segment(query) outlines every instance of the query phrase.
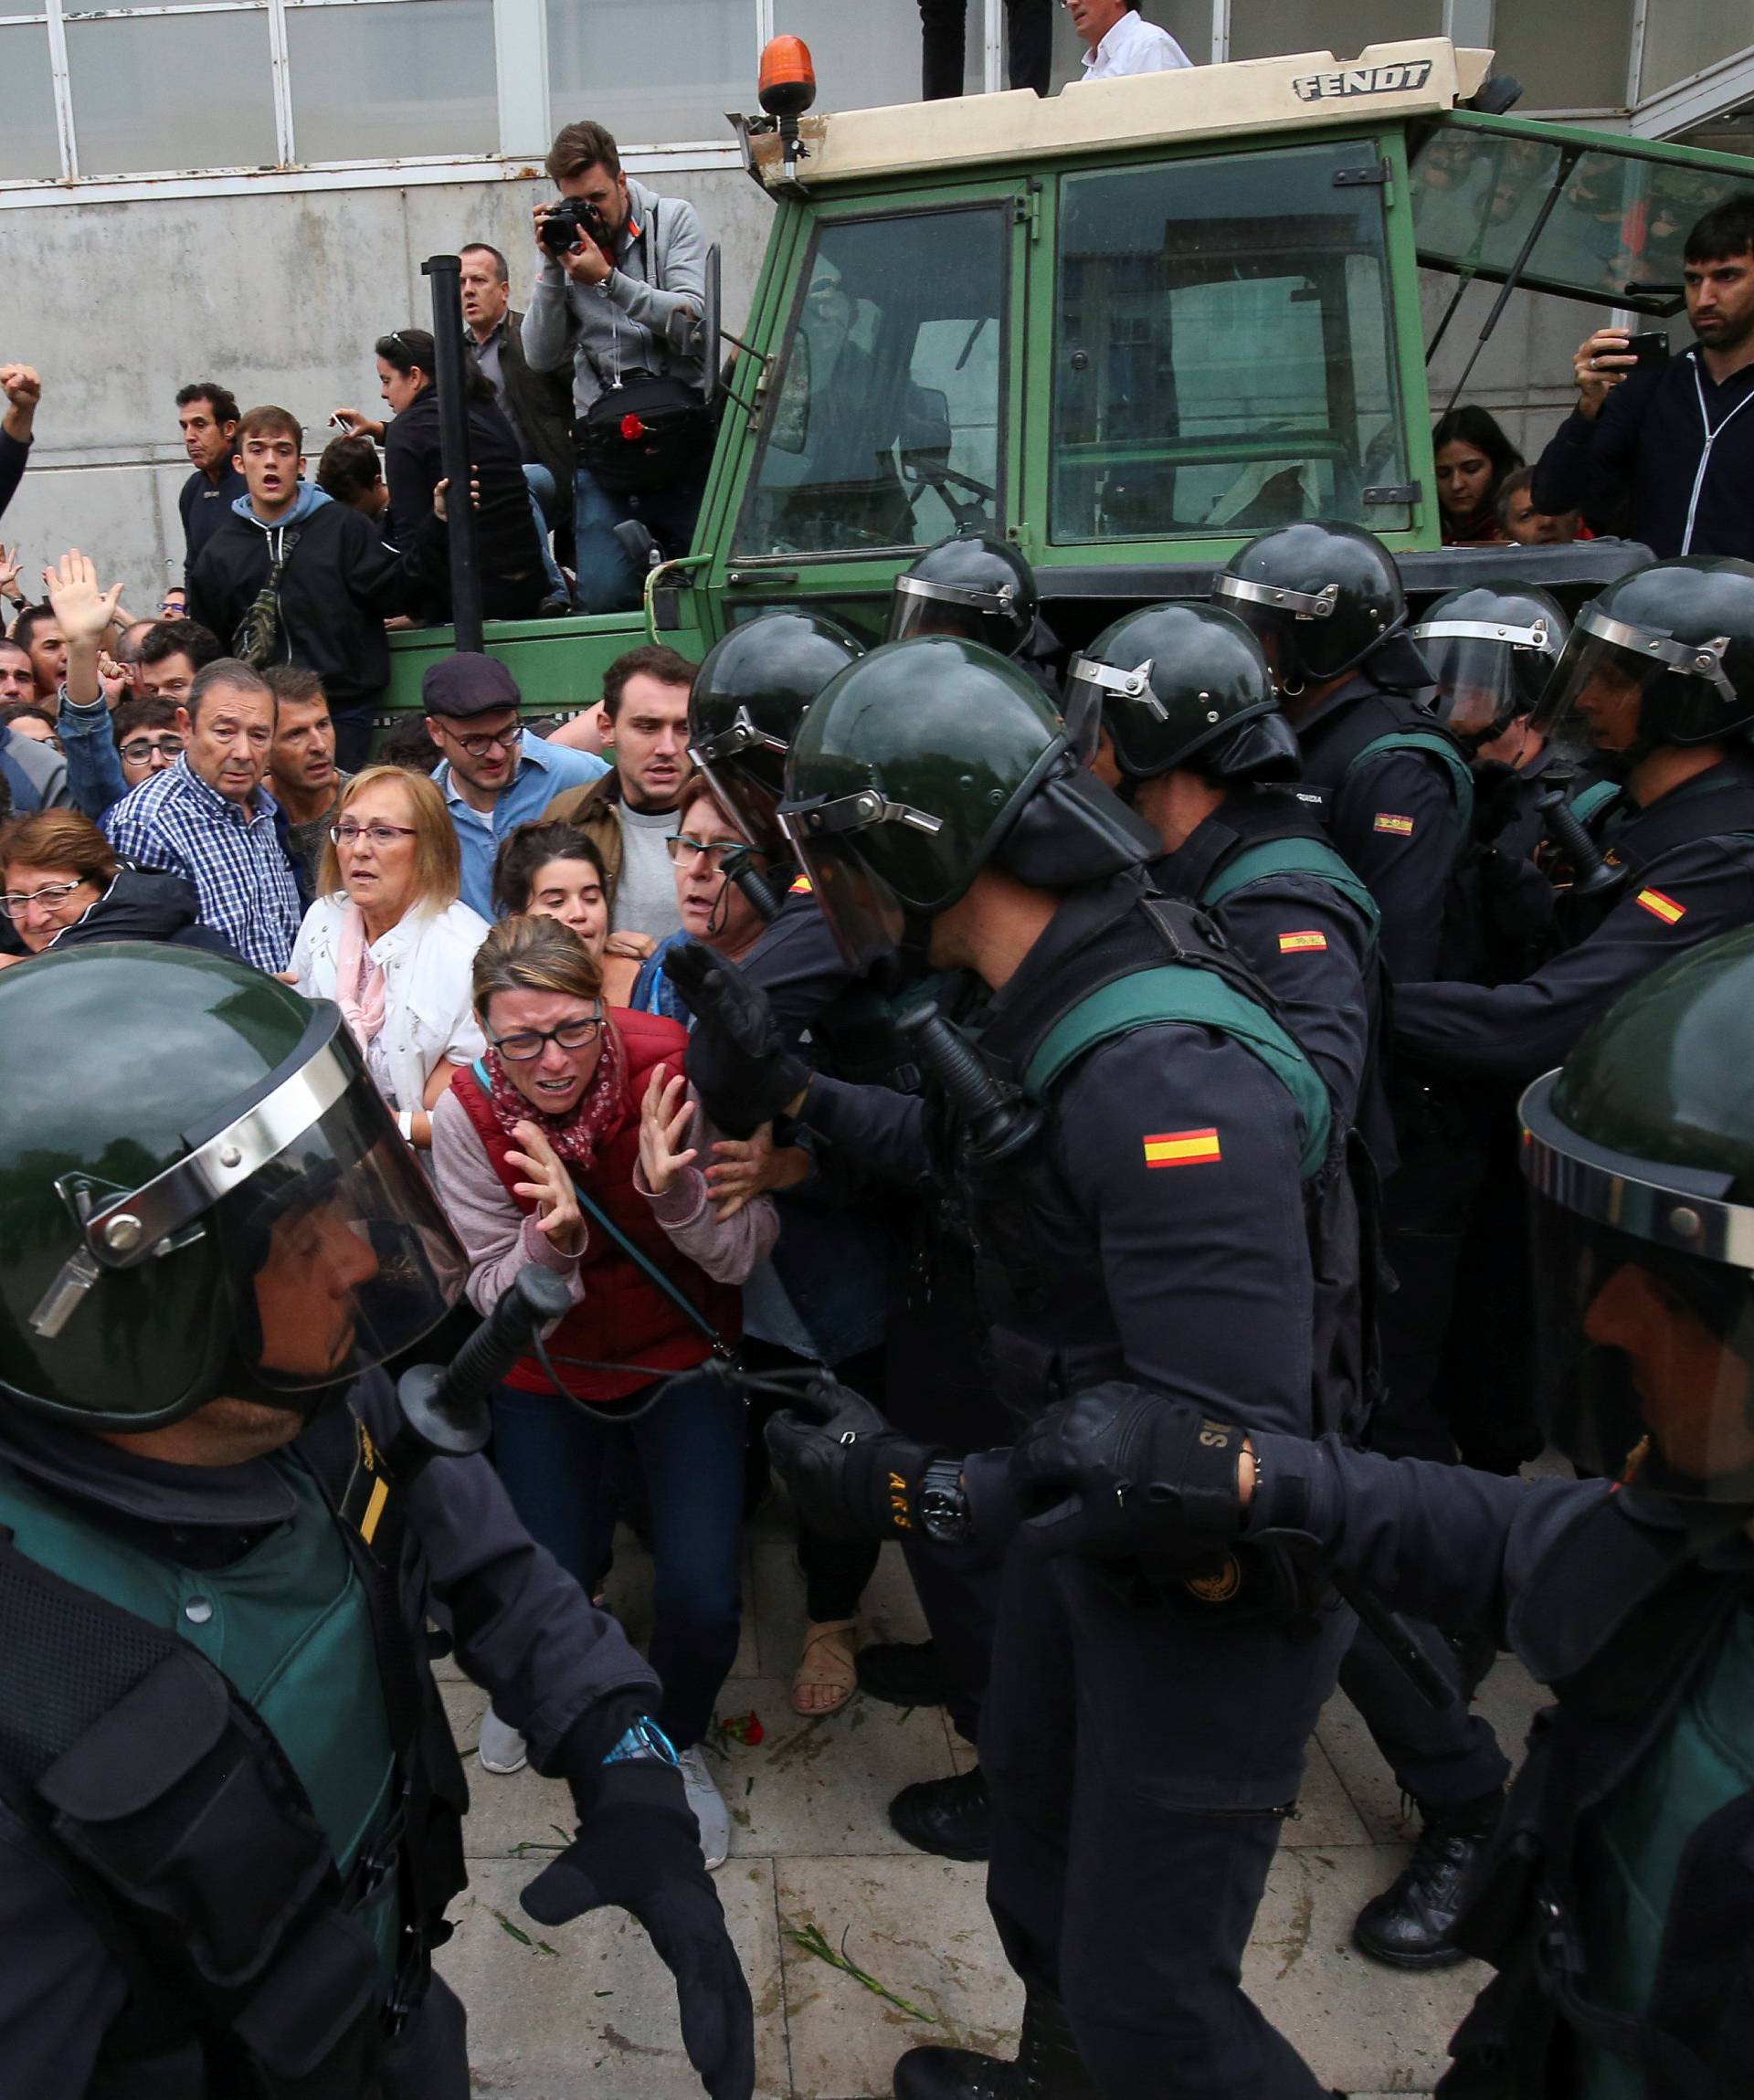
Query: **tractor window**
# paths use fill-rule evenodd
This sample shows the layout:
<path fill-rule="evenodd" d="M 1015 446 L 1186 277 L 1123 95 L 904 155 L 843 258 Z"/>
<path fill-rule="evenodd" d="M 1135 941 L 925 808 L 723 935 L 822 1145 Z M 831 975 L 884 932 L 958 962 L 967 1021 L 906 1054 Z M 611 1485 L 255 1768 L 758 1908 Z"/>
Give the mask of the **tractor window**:
<path fill-rule="evenodd" d="M 1227 156 L 1064 178 L 1061 193 L 1053 402 L 1051 540 L 1068 542 L 1251 532 L 1314 515 L 1346 519 L 1381 531 L 1410 526 L 1403 421 L 1396 375 L 1379 153 L 1369 142 L 1339 142 L 1305 149 Z"/>
<path fill-rule="evenodd" d="M 1000 523 L 1007 227 L 1003 208 L 995 206 L 827 224 L 818 231 L 787 341 L 770 374 L 758 459 L 736 535 L 736 552 L 748 557 L 914 547 L 933 543 L 963 526 L 991 531 Z"/>

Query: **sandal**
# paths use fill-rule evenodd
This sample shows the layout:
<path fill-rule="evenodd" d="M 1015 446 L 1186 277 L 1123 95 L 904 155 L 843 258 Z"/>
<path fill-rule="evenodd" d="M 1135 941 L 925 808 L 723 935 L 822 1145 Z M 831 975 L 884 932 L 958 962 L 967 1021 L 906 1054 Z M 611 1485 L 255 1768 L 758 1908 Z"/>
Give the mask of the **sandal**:
<path fill-rule="evenodd" d="M 794 1711 L 808 1718 L 821 1718 L 839 1711 L 849 1700 L 857 1687 L 854 1620 L 807 1623 L 801 1658 L 791 1686 L 790 1703 Z"/>

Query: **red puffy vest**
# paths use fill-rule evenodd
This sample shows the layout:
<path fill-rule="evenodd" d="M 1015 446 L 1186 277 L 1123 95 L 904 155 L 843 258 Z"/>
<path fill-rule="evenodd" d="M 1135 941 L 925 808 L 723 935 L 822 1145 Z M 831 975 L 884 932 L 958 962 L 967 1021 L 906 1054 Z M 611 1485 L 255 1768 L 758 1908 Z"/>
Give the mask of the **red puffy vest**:
<path fill-rule="evenodd" d="M 548 1354 L 568 1391 L 597 1402 L 626 1398 L 664 1375 L 691 1367 L 711 1354 L 709 1338 L 586 1215 L 587 1243 L 578 1269 L 585 1294 L 547 1341 Z M 573 1169 L 576 1184 L 730 1345 L 741 1333 L 741 1293 L 715 1281 L 677 1250 L 632 1181 L 639 1151 L 639 1108 L 652 1069 L 665 1063 L 672 1074 L 682 1071 L 687 1030 L 671 1018 L 617 1008 L 610 1011 L 625 1051 L 627 1121 L 600 1150 L 588 1176 Z M 506 1161 L 511 1144 L 472 1071 L 465 1069 L 454 1076 L 451 1089 L 468 1115 L 509 1196 L 522 1174 Z M 550 1392 L 553 1387 L 538 1361 L 525 1357 L 505 1381 L 519 1391 Z M 586 1371 L 558 1361 L 563 1356 L 640 1367 L 625 1372 Z M 534 1201 L 512 1195 L 521 1211 L 534 1213 Z"/>

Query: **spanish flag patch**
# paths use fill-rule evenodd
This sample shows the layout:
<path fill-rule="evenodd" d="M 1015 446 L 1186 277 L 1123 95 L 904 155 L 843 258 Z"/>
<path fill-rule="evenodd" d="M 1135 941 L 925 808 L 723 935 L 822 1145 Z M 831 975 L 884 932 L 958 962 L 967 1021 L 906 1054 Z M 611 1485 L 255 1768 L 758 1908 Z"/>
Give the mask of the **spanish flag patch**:
<path fill-rule="evenodd" d="M 808 875 L 799 873 L 790 886 L 787 893 L 791 895 L 813 894 L 813 885 Z"/>
<path fill-rule="evenodd" d="M 1143 1140 L 1145 1162 L 1148 1168 L 1168 1167 L 1192 1164 L 1220 1161 L 1221 1154 L 1219 1133 L 1215 1127 L 1145 1135 Z"/>
<path fill-rule="evenodd" d="M 1328 945 L 1325 934 L 1318 930 L 1283 933 L 1277 936 L 1279 951 L 1283 954 L 1326 951 Z"/>
<path fill-rule="evenodd" d="M 1654 889 L 1647 888 L 1637 893 L 1634 902 L 1667 924 L 1675 925 L 1685 915 L 1686 908 L 1665 894 Z"/>
<path fill-rule="evenodd" d="M 1414 831 L 1414 819 L 1411 817 L 1387 812 L 1377 812 L 1373 820 L 1373 828 L 1376 832 L 1411 838 Z"/>

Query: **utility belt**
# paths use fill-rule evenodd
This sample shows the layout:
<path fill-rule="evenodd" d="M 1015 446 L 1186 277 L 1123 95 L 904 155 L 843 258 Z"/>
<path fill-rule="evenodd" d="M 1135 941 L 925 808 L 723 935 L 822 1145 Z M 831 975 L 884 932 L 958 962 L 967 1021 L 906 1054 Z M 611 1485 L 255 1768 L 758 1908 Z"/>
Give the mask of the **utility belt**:
<path fill-rule="evenodd" d="M 606 385 L 573 427 L 576 460 L 606 491 L 614 493 L 645 493 L 675 488 L 703 477 L 711 459 L 716 427 L 715 417 L 699 388 L 670 374 L 631 369 Z"/>

